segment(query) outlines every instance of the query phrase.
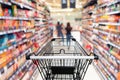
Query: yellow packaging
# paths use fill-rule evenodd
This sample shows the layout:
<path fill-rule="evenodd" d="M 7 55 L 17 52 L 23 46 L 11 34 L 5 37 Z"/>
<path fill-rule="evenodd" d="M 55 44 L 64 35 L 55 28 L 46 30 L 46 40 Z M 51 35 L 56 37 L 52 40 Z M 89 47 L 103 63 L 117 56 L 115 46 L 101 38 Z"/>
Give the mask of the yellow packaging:
<path fill-rule="evenodd" d="M 12 15 L 16 17 L 17 15 L 17 6 L 16 5 L 12 5 Z"/>
<path fill-rule="evenodd" d="M 0 16 L 3 16 L 3 12 L 1 4 L 0 5 Z"/>
<path fill-rule="evenodd" d="M 3 20 L 0 20 L 0 31 L 3 31 Z"/>

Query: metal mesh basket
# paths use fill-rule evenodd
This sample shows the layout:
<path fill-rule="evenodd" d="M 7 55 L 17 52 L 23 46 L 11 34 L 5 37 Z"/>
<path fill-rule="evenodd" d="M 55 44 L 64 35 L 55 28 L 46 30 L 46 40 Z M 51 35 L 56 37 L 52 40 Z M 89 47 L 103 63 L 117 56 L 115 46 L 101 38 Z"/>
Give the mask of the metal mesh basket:
<path fill-rule="evenodd" d="M 87 53 L 85 51 L 77 41 L 73 38 L 72 38 L 70 43 L 72 44 L 69 46 L 63 44 L 63 42 L 61 42 L 61 39 L 53 39 L 49 42 L 48 43 L 43 49 L 41 49 L 37 55 L 29 55 L 28 54 L 27 59 L 32 59 L 35 64 L 36 64 L 43 79 L 44 80 L 83 80 L 86 72 L 88 68 L 88 67 L 92 62 L 94 59 L 98 59 L 98 57 L 97 56 L 93 54 L 91 57 L 91 55 L 87 55 Z M 65 40 L 64 41 L 65 43 Z"/>

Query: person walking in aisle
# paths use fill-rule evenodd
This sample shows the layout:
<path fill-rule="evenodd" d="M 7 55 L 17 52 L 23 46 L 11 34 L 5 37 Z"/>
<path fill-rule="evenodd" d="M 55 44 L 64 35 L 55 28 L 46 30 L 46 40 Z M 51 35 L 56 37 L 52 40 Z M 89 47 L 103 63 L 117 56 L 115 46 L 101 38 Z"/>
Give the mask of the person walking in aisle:
<path fill-rule="evenodd" d="M 61 25 L 60 26 L 60 22 L 57 22 L 57 27 L 56 25 L 58 36 L 59 37 L 63 38 L 62 39 L 63 45 L 64 43 L 64 36 L 62 32 L 62 28 L 63 29 Z"/>
<path fill-rule="evenodd" d="M 70 45 L 70 41 L 72 28 L 69 22 L 68 21 L 66 28 L 65 27 L 66 32 L 67 44 L 69 50 Z"/>

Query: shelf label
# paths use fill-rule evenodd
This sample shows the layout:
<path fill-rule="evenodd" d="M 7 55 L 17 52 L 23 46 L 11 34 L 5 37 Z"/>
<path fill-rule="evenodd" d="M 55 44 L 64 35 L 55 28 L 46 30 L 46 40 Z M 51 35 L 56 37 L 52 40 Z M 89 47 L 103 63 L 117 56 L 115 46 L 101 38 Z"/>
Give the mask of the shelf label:
<path fill-rule="evenodd" d="M 120 64 L 120 60 L 117 60 L 118 64 Z"/>

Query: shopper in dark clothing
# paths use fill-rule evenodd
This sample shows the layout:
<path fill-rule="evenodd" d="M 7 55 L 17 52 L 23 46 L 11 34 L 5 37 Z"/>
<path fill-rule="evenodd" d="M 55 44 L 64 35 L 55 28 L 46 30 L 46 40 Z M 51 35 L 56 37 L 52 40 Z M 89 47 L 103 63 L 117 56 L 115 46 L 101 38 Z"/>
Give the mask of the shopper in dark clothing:
<path fill-rule="evenodd" d="M 63 28 L 62 27 L 58 21 L 56 28 L 57 28 L 58 37 L 62 37 L 63 45 L 64 43 L 64 37 L 62 31 Z"/>
<path fill-rule="evenodd" d="M 69 21 L 67 24 L 67 27 L 65 28 L 66 32 L 67 44 L 67 46 L 70 46 L 70 42 L 71 34 L 72 26 L 71 28 Z"/>

